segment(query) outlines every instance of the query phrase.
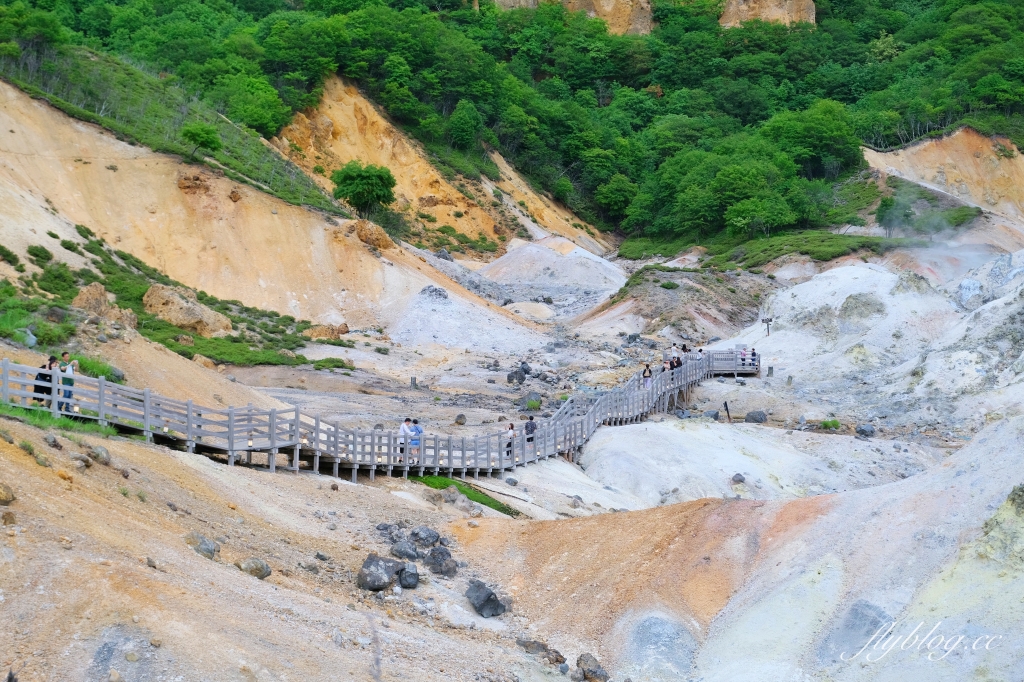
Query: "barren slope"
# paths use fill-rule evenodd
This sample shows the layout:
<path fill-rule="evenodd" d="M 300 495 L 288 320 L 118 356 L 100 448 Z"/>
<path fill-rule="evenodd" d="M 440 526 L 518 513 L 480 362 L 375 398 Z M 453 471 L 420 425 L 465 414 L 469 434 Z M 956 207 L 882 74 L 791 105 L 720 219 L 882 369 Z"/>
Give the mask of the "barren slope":
<path fill-rule="evenodd" d="M 768 22 L 788 24 L 801 22 L 814 24 L 816 11 L 813 0 L 726 0 L 719 22 L 722 26 L 729 27 L 739 26 L 743 22 L 757 19 Z"/>
<path fill-rule="evenodd" d="M 589 16 L 602 19 L 608 24 L 610 33 L 621 34 L 646 34 L 650 32 L 653 25 L 650 0 L 564 0 L 563 4 L 572 11 L 585 11 Z M 537 7 L 537 0 L 499 0 L 497 4 L 506 9 L 521 7 Z"/>

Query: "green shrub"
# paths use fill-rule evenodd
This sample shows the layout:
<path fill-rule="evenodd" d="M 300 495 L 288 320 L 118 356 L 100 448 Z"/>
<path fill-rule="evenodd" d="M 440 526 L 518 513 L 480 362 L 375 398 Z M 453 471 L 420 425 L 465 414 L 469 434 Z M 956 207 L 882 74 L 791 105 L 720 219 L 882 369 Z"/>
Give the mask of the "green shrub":
<path fill-rule="evenodd" d="M 671 281 L 665 281 L 660 284 L 660 287 L 666 289 L 670 290 L 679 288 L 680 285 L 678 283 Z"/>
<path fill-rule="evenodd" d="M 49 250 L 42 246 L 36 245 L 32 245 L 27 248 L 27 253 L 33 263 L 39 267 L 42 267 L 53 259 L 53 255 Z"/>
<path fill-rule="evenodd" d="M 320 165 L 314 165 L 312 169 L 314 173 L 322 176 L 326 176 L 326 171 L 324 167 Z"/>
<path fill-rule="evenodd" d="M 89 377 L 96 378 L 103 376 L 108 381 L 116 383 L 123 384 L 123 380 L 118 380 L 114 378 L 114 370 L 112 366 L 101 360 L 78 354 L 71 354 L 71 358 L 78 361 L 80 373 Z"/>
<path fill-rule="evenodd" d="M 541 402 L 537 400 L 529 400 L 526 405 L 528 410 L 534 411 L 539 410 L 541 406 Z"/>
<path fill-rule="evenodd" d="M 355 341 L 344 339 L 319 339 L 314 342 L 341 347 L 350 348 L 355 348 Z"/>
<path fill-rule="evenodd" d="M 148 497 L 146 492 L 141 490 L 136 493 L 137 498 L 143 503 L 147 502 Z"/>
<path fill-rule="evenodd" d="M 47 235 L 54 239 L 60 239 L 59 235 L 52 231 L 47 231 Z"/>
<path fill-rule="evenodd" d="M 84 225 L 76 224 L 75 228 L 79 235 L 84 239 L 91 239 L 95 238 L 95 234 L 91 229 Z"/>
<path fill-rule="evenodd" d="M 383 355 L 387 355 L 390 353 L 390 349 L 388 347 L 378 346 L 374 348 L 374 351 L 378 353 Z"/>
<path fill-rule="evenodd" d="M 336 358 L 324 358 L 313 363 L 314 370 L 333 369 L 343 369 L 350 370 L 355 369 L 354 365 L 344 359 Z"/>
<path fill-rule="evenodd" d="M 77 277 L 64 262 L 59 262 L 45 265 L 42 273 L 36 278 L 36 284 L 39 289 L 55 295 L 58 299 L 69 302 L 78 294 Z"/>
<path fill-rule="evenodd" d="M 108 426 L 101 426 L 98 422 L 61 417 L 54 418 L 50 410 L 38 409 L 27 409 L 8 404 L 0 404 L 0 414 L 16 417 L 28 424 L 44 430 L 56 430 L 74 432 L 87 433 L 107 437 L 118 434 L 115 428 Z M 35 450 L 26 450 L 31 455 Z"/>
<path fill-rule="evenodd" d="M 34 333 L 41 346 L 50 347 L 62 344 L 75 334 L 76 329 L 74 324 L 70 322 L 63 322 L 58 324 L 54 324 L 40 320 L 35 322 L 35 329 Z"/>
<path fill-rule="evenodd" d="M 123 486 L 119 486 L 118 491 L 122 496 L 126 498 L 130 495 L 130 491 L 127 487 Z"/>
<path fill-rule="evenodd" d="M 841 427 L 841 423 L 835 419 L 830 420 L 825 420 L 820 423 L 820 428 L 828 430 L 837 430 Z"/>
<path fill-rule="evenodd" d="M 20 259 L 16 254 L 6 247 L 0 244 L 0 259 L 13 266 L 18 266 Z"/>
<path fill-rule="evenodd" d="M 68 240 L 61 240 L 60 243 L 62 248 L 80 255 L 82 255 L 82 252 L 78 244 L 72 241 Z"/>
<path fill-rule="evenodd" d="M 35 450 L 33 444 L 25 440 L 21 440 L 18 444 L 18 447 L 30 455 L 35 455 Z"/>

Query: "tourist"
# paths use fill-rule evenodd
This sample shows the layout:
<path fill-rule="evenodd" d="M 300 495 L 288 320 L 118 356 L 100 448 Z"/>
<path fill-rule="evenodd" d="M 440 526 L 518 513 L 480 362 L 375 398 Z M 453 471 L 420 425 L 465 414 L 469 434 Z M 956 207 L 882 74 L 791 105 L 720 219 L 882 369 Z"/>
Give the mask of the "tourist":
<path fill-rule="evenodd" d="M 757 356 L 756 349 L 751 348 L 750 359 L 751 366 L 756 369 L 757 367 Z"/>
<path fill-rule="evenodd" d="M 653 373 L 650 367 L 650 363 L 646 363 L 642 375 L 644 382 L 644 388 L 648 389 L 651 388 L 652 383 Z"/>
<path fill-rule="evenodd" d="M 409 430 L 411 438 L 410 437 L 411 454 L 413 458 L 412 462 L 417 463 L 420 449 L 420 438 L 424 432 L 423 428 L 419 424 L 417 419 L 412 419 L 412 425 Z"/>
<path fill-rule="evenodd" d="M 746 367 L 747 353 L 745 348 L 741 348 L 739 353 L 740 361 L 740 367 Z"/>
<path fill-rule="evenodd" d="M 668 359 L 663 362 L 662 368 L 662 372 L 670 371 L 671 369 L 671 363 Z"/>
<path fill-rule="evenodd" d="M 506 442 L 506 453 L 508 457 L 512 456 L 514 444 L 515 432 L 515 428 L 514 423 L 509 423 L 505 436 Z"/>
<path fill-rule="evenodd" d="M 74 386 L 74 375 L 79 366 L 78 360 L 71 360 L 68 350 L 62 353 L 62 359 L 58 366 L 60 373 L 64 375 L 62 378 L 61 383 L 66 386 Z M 70 400 L 73 395 L 72 389 L 68 388 L 63 391 L 63 397 L 67 400 L 58 402 L 58 411 L 72 413 L 72 406 Z"/>
<path fill-rule="evenodd" d="M 678 358 L 680 355 L 680 350 L 678 346 L 674 343 L 673 344 L 671 348 L 671 357 L 674 358 Z"/>
<path fill-rule="evenodd" d="M 534 435 L 537 429 L 537 423 L 534 419 L 534 416 L 530 415 L 528 420 L 524 426 L 524 430 L 527 437 L 526 440 L 527 443 L 534 443 Z"/>
<path fill-rule="evenodd" d="M 407 441 L 411 439 L 412 433 L 412 422 L 411 418 L 407 417 L 401 426 L 399 432 L 399 449 L 400 453 L 405 454 L 406 450 L 405 448 Z"/>
<path fill-rule="evenodd" d="M 48 371 L 42 371 L 37 373 L 34 378 L 34 382 L 45 382 L 46 385 L 36 384 L 33 389 L 33 393 L 42 397 L 34 397 L 33 401 L 42 403 L 44 407 L 50 407 L 51 399 L 44 396 L 52 396 L 52 374 L 50 373 L 58 361 L 57 357 L 51 355 L 46 363 L 41 365 L 39 369 Z"/>
<path fill-rule="evenodd" d="M 691 352 L 687 345 L 684 343 L 682 348 L 682 352 L 685 356 L 685 354 L 689 354 Z"/>

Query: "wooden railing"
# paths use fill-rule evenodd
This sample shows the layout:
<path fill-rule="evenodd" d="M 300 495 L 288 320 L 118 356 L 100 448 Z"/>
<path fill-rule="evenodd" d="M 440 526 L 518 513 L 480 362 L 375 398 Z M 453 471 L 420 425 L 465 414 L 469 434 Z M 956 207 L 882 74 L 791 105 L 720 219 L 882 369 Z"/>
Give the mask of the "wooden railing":
<path fill-rule="evenodd" d="M 2 361 L 0 384 L 4 404 L 50 411 L 53 415 L 89 419 L 142 433 L 148 441 L 156 438 L 179 442 L 189 451 L 226 455 L 228 465 L 265 457 L 269 471 L 277 470 L 279 454 L 288 457 L 281 468 L 296 471 L 307 469 L 318 472 L 325 463 L 337 477 L 341 468 L 348 469 L 353 480 L 361 469 L 373 477 L 378 470 L 388 473 L 434 473 L 488 475 L 557 455 L 572 458 L 600 425 L 618 425 L 638 422 L 654 412 L 668 411 L 688 400 L 690 391 L 702 380 L 716 373 L 750 373 L 755 367 L 741 366 L 738 351 L 718 351 L 702 355 L 688 354 L 679 368 L 662 372 L 658 366 L 647 383 L 639 372 L 615 389 L 598 393 L 577 393 L 567 398 L 550 418 L 537 423 L 536 433 L 528 436 L 523 428 L 469 437 L 434 434 L 421 434 L 418 445 L 394 431 L 353 429 L 302 412 L 299 408 L 263 410 L 251 406 L 214 408 L 168 398 L 146 389 L 136 389 L 99 378 L 75 376 L 73 386 L 61 383 L 68 378 L 58 372 Z M 49 380 L 35 379 L 41 372 Z"/>

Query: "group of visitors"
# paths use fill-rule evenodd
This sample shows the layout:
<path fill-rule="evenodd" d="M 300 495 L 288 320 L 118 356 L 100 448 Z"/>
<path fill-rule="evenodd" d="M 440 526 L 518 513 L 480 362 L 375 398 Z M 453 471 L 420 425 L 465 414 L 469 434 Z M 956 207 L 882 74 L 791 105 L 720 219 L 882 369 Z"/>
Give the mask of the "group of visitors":
<path fill-rule="evenodd" d="M 515 424 L 510 421 L 505 433 L 505 441 L 506 451 L 509 456 L 512 454 L 516 437 L 517 437 Z M 526 443 L 533 443 L 538 424 L 535 420 L 533 416 L 529 416 L 523 427 L 523 432 L 526 438 Z"/>
<path fill-rule="evenodd" d="M 55 356 L 50 356 L 45 364 L 41 365 L 39 369 L 44 371 L 38 372 L 33 379 L 38 383 L 34 386 L 33 392 L 36 397 L 32 399 L 47 408 L 51 407 L 53 396 L 53 371 L 61 375 L 60 384 L 69 388 L 57 389 L 58 411 L 68 413 L 73 412 L 72 403 L 73 392 L 70 387 L 74 385 L 74 376 L 80 367 L 78 361 L 70 358 L 69 351 L 64 351 L 60 360 Z M 60 400 L 61 396 L 65 400 Z"/>
<path fill-rule="evenodd" d="M 400 451 L 403 455 L 408 454 L 410 458 L 410 463 L 416 463 L 420 452 L 421 438 L 424 431 L 418 420 L 407 417 L 404 421 L 399 430 L 399 445 Z M 405 451 L 408 446 L 409 452 Z"/>

